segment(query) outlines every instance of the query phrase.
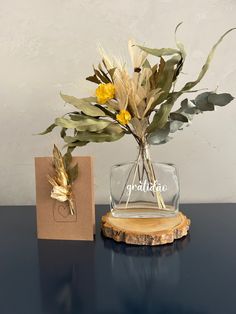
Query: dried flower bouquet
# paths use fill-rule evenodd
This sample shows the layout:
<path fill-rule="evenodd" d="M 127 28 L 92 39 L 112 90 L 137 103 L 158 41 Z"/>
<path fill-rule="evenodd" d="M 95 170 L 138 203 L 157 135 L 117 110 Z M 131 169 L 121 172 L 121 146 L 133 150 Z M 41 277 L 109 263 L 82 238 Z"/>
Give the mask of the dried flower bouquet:
<path fill-rule="evenodd" d="M 216 106 L 223 107 L 232 101 L 233 97 L 228 93 L 218 93 L 214 91 L 205 91 L 200 93 L 193 99 L 187 97 L 180 102 L 178 110 L 173 108 L 180 96 L 200 92 L 193 88 L 202 80 L 208 69 L 216 49 L 225 36 L 235 28 L 229 30 L 223 34 L 213 47 L 199 73 L 195 79 L 187 83 L 179 90 L 175 90 L 175 84 L 182 71 L 186 56 L 184 46 L 176 38 L 176 34 L 181 22 L 175 29 L 176 48 L 169 48 L 153 49 L 138 45 L 132 40 L 127 43 L 132 63 L 132 72 L 128 71 L 127 64 L 114 57 L 108 57 L 106 53 L 102 51 L 102 60 L 91 76 L 86 79 L 98 85 L 93 94 L 85 99 L 61 94 L 63 100 L 76 108 L 76 110 L 56 119 L 42 134 L 50 133 L 56 126 L 61 128 L 61 136 L 65 142 L 69 152 L 72 152 L 74 148 L 83 146 L 91 142 L 110 142 L 119 140 L 125 135 L 132 135 L 139 146 L 139 153 L 136 161 L 133 166 L 133 182 L 138 175 L 141 181 L 145 174 L 150 183 L 156 182 L 157 178 L 152 165 L 147 147 L 151 145 L 159 145 L 168 142 L 176 131 L 180 130 L 189 125 L 195 115 L 201 114 L 206 111 L 214 111 Z M 160 192 L 156 191 L 157 208 L 165 209 L 165 203 Z M 153 65 L 148 59 L 149 55 L 157 57 L 157 61 Z M 67 133 L 72 129 L 73 135 Z M 128 197 L 126 206 L 130 202 Z"/>

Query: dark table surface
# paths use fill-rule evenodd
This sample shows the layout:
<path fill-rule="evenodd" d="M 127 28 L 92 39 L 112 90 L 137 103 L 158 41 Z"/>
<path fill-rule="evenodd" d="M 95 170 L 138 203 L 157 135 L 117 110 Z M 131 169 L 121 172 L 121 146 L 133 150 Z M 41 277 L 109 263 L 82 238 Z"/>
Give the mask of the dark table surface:
<path fill-rule="evenodd" d="M 44 313 L 87 314 L 99 313 L 104 314 L 130 313 L 143 314 L 154 313 L 179 314 L 184 313 L 188 314 L 203 313 L 225 314 L 236 313 L 236 204 L 185 204 L 180 208 L 192 219 L 191 233 L 186 237 L 177 241 L 173 244 L 160 247 L 147 247 L 124 245 L 102 237 L 100 233 L 100 217 L 107 210 L 109 206 L 97 206 L 97 228 L 95 242 L 36 240 L 35 207 L 31 206 L 0 207 L 0 314 L 40 314 Z"/>

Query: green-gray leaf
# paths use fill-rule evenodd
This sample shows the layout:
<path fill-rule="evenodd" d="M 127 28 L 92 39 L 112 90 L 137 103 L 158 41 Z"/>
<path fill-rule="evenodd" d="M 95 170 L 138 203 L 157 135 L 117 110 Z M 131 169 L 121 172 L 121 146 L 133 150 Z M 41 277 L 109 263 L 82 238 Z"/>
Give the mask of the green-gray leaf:
<path fill-rule="evenodd" d="M 193 101 L 197 108 L 202 111 L 214 111 L 214 103 L 213 105 L 210 101 L 209 103 L 209 95 L 212 93 L 208 92 L 204 92 L 204 93 L 198 95 L 194 101 Z"/>
<path fill-rule="evenodd" d="M 105 128 L 111 124 L 111 122 L 106 120 L 101 120 L 90 117 L 89 117 L 82 115 L 73 115 L 73 121 L 72 119 L 62 118 L 56 118 L 55 120 L 55 124 L 64 128 L 73 129 L 75 129 L 79 131 L 86 131 L 95 132 L 100 131 Z"/>
<path fill-rule="evenodd" d="M 95 106 L 97 107 L 104 112 L 106 116 L 110 117 L 114 120 L 116 120 L 116 114 L 104 107 L 102 105 L 96 104 Z"/>
<path fill-rule="evenodd" d="M 168 120 L 169 115 L 177 96 L 175 97 L 174 93 L 171 98 L 161 105 L 160 109 L 155 114 L 151 123 L 147 129 L 147 132 L 150 133 L 157 129 L 159 129 L 163 128 L 166 124 Z"/>
<path fill-rule="evenodd" d="M 156 115 L 155 114 L 156 117 L 152 122 L 149 127 L 149 132 L 153 131 L 158 125 L 158 128 L 163 128 L 168 120 L 168 117 L 173 106 L 175 102 L 182 94 L 187 92 L 193 88 L 193 87 L 199 83 L 206 73 L 209 67 L 211 61 L 213 57 L 215 51 L 217 47 L 228 33 L 236 29 L 236 28 L 232 28 L 223 34 L 213 47 L 210 52 L 207 58 L 205 63 L 202 68 L 196 80 L 191 82 L 186 83 L 182 89 L 180 91 L 169 94 L 167 100 L 162 104 L 160 109 Z M 149 50 L 150 53 L 156 53 L 157 56 L 161 56 L 161 55 L 160 51 L 154 52 L 156 51 Z M 145 48 L 146 50 L 146 47 L 140 47 L 141 49 Z M 182 54 L 179 50 L 179 54 L 182 55 Z"/>
<path fill-rule="evenodd" d="M 70 183 L 71 184 L 75 181 L 78 176 L 78 164 L 75 164 L 73 167 L 68 169 L 67 171 Z"/>
<path fill-rule="evenodd" d="M 180 54 L 180 51 L 178 49 L 168 48 L 154 49 L 156 48 L 150 48 L 142 46 L 138 46 L 140 49 L 148 53 L 149 54 L 150 54 L 157 57 L 168 56 L 176 54 Z"/>
<path fill-rule="evenodd" d="M 67 151 L 71 152 L 75 149 L 74 148 L 78 146 L 79 147 L 81 147 L 86 145 L 90 142 L 76 141 L 72 142 L 72 141 L 70 142 L 63 147 L 67 147 L 68 149 Z"/>
<path fill-rule="evenodd" d="M 186 57 L 186 54 L 184 46 L 181 42 L 177 40 L 177 32 L 178 28 L 182 25 L 182 22 L 178 24 L 175 29 L 175 39 L 176 45 L 179 50 L 181 55 L 181 59 L 178 65 L 175 75 L 175 80 L 181 71 L 183 67 L 184 62 Z"/>
<path fill-rule="evenodd" d="M 208 97 L 208 101 L 214 105 L 217 106 L 224 106 L 231 102 L 234 98 L 231 94 L 227 93 L 218 94 L 216 93 L 211 93 Z"/>
<path fill-rule="evenodd" d="M 98 133 L 86 131 L 87 132 L 77 132 L 77 135 L 73 137 L 67 136 L 66 135 L 65 140 L 67 143 L 71 143 L 79 141 L 96 142 L 110 142 L 118 140 L 125 134 L 122 128 L 117 124 L 112 124 Z"/>
<path fill-rule="evenodd" d="M 65 153 L 64 157 L 63 155 L 63 160 L 65 168 L 67 171 L 69 168 L 69 166 L 72 160 L 72 156 L 70 152 L 66 152 L 68 153 Z"/>
<path fill-rule="evenodd" d="M 199 94 L 194 101 L 193 101 L 198 109 L 202 111 L 212 111 L 214 110 L 214 106 L 224 106 L 230 103 L 234 98 L 230 94 L 226 93 L 219 94 L 212 92 L 204 92 L 206 93 Z"/>
<path fill-rule="evenodd" d="M 177 66 L 181 59 L 181 58 L 178 54 L 177 56 L 173 56 L 172 58 L 165 62 L 164 68 L 163 71 L 158 79 L 158 84 L 157 82 L 156 88 L 161 88 L 164 92 L 158 100 L 157 104 L 158 103 L 162 103 L 161 102 L 166 99 L 167 95 L 168 95 L 175 77 Z"/>
<path fill-rule="evenodd" d="M 192 115 L 200 113 L 200 111 L 196 106 L 193 101 L 189 101 L 188 99 L 184 99 L 181 103 L 180 108 L 176 111 L 174 112 L 180 113 L 186 115 L 187 115 L 187 117 L 190 115 Z"/>
<path fill-rule="evenodd" d="M 196 80 L 194 81 L 189 82 L 185 84 L 181 91 L 184 91 L 192 89 L 193 87 L 199 83 L 206 73 L 213 58 L 215 51 L 217 47 L 222 41 L 227 34 L 236 29 L 236 28 L 232 28 L 230 29 L 224 33 L 212 48 L 207 58 L 205 63 L 202 68 Z"/>
<path fill-rule="evenodd" d="M 44 135 L 49 133 L 53 131 L 52 130 L 56 127 L 58 126 L 54 123 L 50 125 L 46 130 L 42 132 L 37 134 L 38 135 Z"/>
<path fill-rule="evenodd" d="M 168 122 L 165 126 L 165 127 L 161 129 L 157 129 L 149 134 L 147 138 L 148 143 L 151 145 L 157 145 L 162 144 L 169 140 L 168 137 L 168 136 L 170 132 L 170 123 Z"/>
<path fill-rule="evenodd" d="M 77 98 L 73 96 L 63 95 L 65 94 L 60 93 L 60 95 L 65 102 L 70 104 L 72 105 L 83 112 L 87 115 L 94 117 L 99 116 L 105 116 L 105 113 L 100 109 L 94 105 L 93 105 L 89 102 L 96 102 L 96 97 L 83 98 L 81 99 Z"/>
<path fill-rule="evenodd" d="M 188 118 L 184 115 L 180 113 L 176 112 L 172 112 L 171 114 L 170 112 L 170 116 L 171 120 L 176 120 L 182 122 L 188 122 Z"/>
<path fill-rule="evenodd" d="M 184 125 L 184 122 L 183 122 L 176 120 L 172 120 L 174 121 L 170 121 L 170 133 L 173 133 L 177 131 L 182 129 Z"/>
<path fill-rule="evenodd" d="M 62 137 L 63 139 L 66 135 L 66 131 L 67 129 L 66 128 L 62 128 L 60 132 L 61 139 Z"/>

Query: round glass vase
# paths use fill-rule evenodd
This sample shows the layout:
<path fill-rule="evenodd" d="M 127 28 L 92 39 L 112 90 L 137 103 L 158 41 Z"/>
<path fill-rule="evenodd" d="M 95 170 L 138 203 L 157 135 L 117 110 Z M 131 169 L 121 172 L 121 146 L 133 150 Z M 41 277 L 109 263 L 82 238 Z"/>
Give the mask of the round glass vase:
<path fill-rule="evenodd" d="M 110 203 L 112 215 L 115 217 L 124 218 L 145 218 L 168 217 L 176 215 L 179 209 L 179 181 L 176 168 L 173 164 L 152 162 L 150 158 L 149 149 L 148 145 L 140 145 L 137 159 L 133 162 L 118 164 L 113 166 L 111 170 L 110 183 Z"/>

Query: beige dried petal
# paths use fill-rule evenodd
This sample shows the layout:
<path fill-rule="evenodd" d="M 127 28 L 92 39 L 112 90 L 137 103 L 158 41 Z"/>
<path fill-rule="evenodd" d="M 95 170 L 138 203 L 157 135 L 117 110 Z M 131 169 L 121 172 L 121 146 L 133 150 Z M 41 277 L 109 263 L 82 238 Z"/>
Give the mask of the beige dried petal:
<path fill-rule="evenodd" d="M 68 191 L 65 187 L 59 186 L 54 186 L 51 192 L 51 196 L 52 198 L 57 200 L 61 202 L 64 202 L 68 200 Z"/>
<path fill-rule="evenodd" d="M 143 64 L 147 57 L 148 53 L 147 53 L 139 48 L 139 46 L 138 48 L 134 39 L 130 39 L 128 42 L 128 48 L 129 52 L 133 67 L 136 68 L 140 68 Z"/>

